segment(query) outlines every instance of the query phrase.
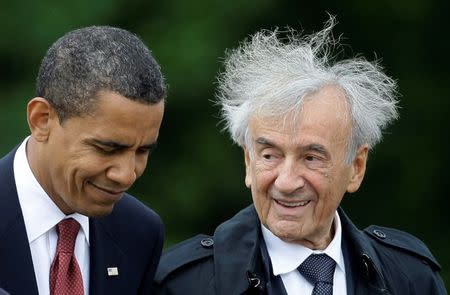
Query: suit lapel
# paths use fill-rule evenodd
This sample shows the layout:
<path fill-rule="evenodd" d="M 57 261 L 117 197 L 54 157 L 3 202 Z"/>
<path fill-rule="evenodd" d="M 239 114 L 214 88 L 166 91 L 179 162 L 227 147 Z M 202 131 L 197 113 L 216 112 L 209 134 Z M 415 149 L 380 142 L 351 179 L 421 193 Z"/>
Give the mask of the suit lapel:
<path fill-rule="evenodd" d="M 338 210 L 341 221 L 342 227 L 342 240 L 341 245 L 345 262 L 346 272 L 347 294 L 350 295 L 389 295 L 390 293 L 387 289 L 383 276 L 376 266 L 381 264 L 376 260 L 376 255 L 370 245 L 365 242 L 364 238 L 361 237 L 361 232 L 354 226 L 341 208 Z"/>
<path fill-rule="evenodd" d="M 12 294 L 38 294 L 37 286 L 28 239 L 21 209 L 16 190 L 13 169 L 13 160 L 16 149 L 0 160 L 0 214 L 2 222 L 0 222 L 0 285 Z"/>
<path fill-rule="evenodd" d="M 24 294 L 37 295 L 38 291 L 31 254 L 22 213 L 16 190 L 13 169 L 13 162 L 16 149 L 0 160 L 0 214 L 1 218 L 0 227 L 0 286 L 12 294 Z M 112 237 L 110 228 L 115 228 L 109 221 L 110 217 L 100 219 L 90 219 L 90 294 L 124 294 L 122 290 L 126 290 L 127 282 L 130 279 L 126 262 L 126 257 Z M 107 269 L 111 267 L 117 267 L 118 275 L 108 275 Z"/>
<path fill-rule="evenodd" d="M 101 294 L 122 294 L 123 290 L 126 290 L 127 282 L 127 266 L 126 257 L 124 253 L 119 247 L 116 242 L 112 237 L 104 223 L 104 219 L 96 219 L 90 218 L 90 295 Z M 108 273 L 108 268 L 112 268 L 109 274 Z M 117 275 L 115 272 L 117 269 Z"/>

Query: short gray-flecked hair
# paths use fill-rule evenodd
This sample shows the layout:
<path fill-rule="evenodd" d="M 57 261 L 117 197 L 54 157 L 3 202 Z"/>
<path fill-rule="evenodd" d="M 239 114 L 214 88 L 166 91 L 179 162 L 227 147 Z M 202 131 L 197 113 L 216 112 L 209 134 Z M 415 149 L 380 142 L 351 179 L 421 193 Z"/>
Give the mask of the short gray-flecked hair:
<path fill-rule="evenodd" d="M 61 122 L 71 117 L 84 115 L 92 111 L 98 92 L 102 90 L 113 91 L 129 99 L 148 104 L 154 104 L 166 98 L 166 85 L 158 64 L 151 54 L 149 50 L 137 36 L 125 30 L 107 26 L 92 26 L 71 31 L 59 39 L 50 47 L 42 61 L 37 78 L 36 89 L 36 95 L 47 99 L 55 109 Z"/>
<path fill-rule="evenodd" d="M 334 61 L 333 50 L 339 49 L 339 41 L 333 37 L 332 30 L 335 24 L 332 16 L 321 32 L 305 36 L 291 30 L 288 38 L 282 39 L 278 30 L 271 31 L 265 30 L 258 32 L 242 43 L 238 48 L 228 52 L 224 62 L 225 69 L 218 77 L 217 101 L 221 106 L 226 128 L 235 142 L 241 146 L 248 144 L 250 139 L 248 125 L 252 115 L 282 116 L 293 110 L 300 111 L 305 97 L 328 85 L 336 85 L 345 92 L 352 120 L 352 129 L 348 144 L 347 163 L 351 163 L 359 146 L 366 144 L 372 149 L 382 138 L 382 131 L 387 125 L 398 117 L 396 82 L 385 74 L 378 62 L 370 62 L 361 57 Z"/>

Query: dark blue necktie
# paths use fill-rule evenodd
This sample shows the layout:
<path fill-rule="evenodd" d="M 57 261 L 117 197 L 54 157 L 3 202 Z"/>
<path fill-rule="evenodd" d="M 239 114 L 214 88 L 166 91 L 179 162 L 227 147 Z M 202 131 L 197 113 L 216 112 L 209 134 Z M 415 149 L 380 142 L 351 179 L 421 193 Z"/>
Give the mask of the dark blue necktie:
<path fill-rule="evenodd" d="M 312 295 L 333 295 L 333 280 L 334 272 L 336 264 L 332 258 L 325 254 L 311 254 L 298 268 L 299 271 L 314 287 Z"/>

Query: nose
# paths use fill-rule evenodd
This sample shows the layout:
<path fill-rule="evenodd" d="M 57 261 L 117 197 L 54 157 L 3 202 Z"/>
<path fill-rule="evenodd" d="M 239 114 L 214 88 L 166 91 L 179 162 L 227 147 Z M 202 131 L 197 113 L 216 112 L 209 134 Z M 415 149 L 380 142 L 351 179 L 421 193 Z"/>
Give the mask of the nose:
<path fill-rule="evenodd" d="M 275 180 L 274 184 L 276 189 L 280 192 L 287 194 L 291 194 L 305 186 L 305 181 L 298 163 L 294 163 L 296 161 L 286 160 L 279 168 L 278 174 Z"/>
<path fill-rule="evenodd" d="M 134 155 L 121 155 L 115 159 L 113 164 L 109 168 L 106 174 L 107 178 L 113 181 L 118 184 L 124 188 L 130 188 L 137 178 L 136 167 L 136 161 Z"/>

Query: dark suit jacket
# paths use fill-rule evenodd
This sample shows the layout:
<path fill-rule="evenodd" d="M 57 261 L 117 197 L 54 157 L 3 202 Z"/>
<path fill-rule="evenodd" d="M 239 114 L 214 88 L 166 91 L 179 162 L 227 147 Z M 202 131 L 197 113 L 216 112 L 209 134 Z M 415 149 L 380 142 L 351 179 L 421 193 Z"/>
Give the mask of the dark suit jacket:
<path fill-rule="evenodd" d="M 207 294 L 212 295 L 279 295 L 283 293 L 272 278 L 274 274 L 264 262 L 260 245 L 263 240 L 260 228 L 260 222 L 253 205 L 244 209 L 232 218 L 218 226 L 213 236 L 199 235 L 170 248 L 163 254 L 155 279 L 156 294 L 161 295 Z M 342 227 L 342 246 L 346 269 L 347 295 L 397 295 L 416 294 L 439 295 L 447 294 L 442 280 L 439 274 L 440 267 L 426 246 L 418 239 L 404 232 L 392 229 L 375 226 L 371 226 L 362 231 L 356 228 L 343 211 L 338 209 Z"/>
<path fill-rule="evenodd" d="M 90 233 L 90 281 L 89 294 L 151 294 L 152 281 L 159 261 L 162 249 L 164 232 L 161 220 L 156 213 L 127 193 L 115 206 L 111 214 L 105 217 L 89 219 Z M 13 169 L 13 162 L 15 151 L 14 150 L 0 160 L 0 286 L 10 293 L 16 295 L 33 295 L 38 293 L 31 255 L 24 222 L 16 190 Z M 108 276 L 107 267 L 118 267 L 118 276 Z"/>

